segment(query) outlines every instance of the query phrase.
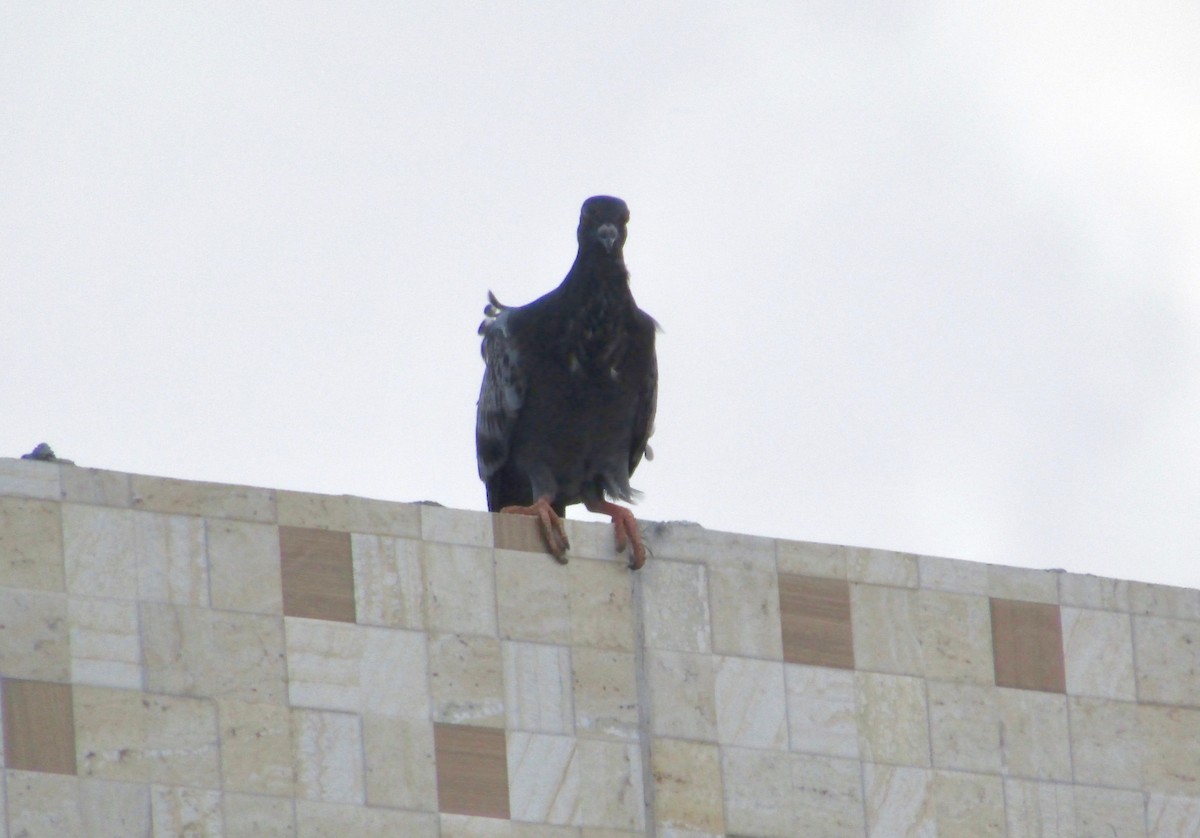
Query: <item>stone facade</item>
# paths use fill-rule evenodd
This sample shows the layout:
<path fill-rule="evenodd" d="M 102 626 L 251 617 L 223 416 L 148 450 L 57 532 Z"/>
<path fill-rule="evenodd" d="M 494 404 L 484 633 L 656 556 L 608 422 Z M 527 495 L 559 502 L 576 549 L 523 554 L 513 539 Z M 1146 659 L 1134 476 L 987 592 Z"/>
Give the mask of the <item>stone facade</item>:
<path fill-rule="evenodd" d="M 1200 592 L 1132 582 L 709 531 L 692 524 L 645 524 L 652 559 L 635 575 L 614 555 L 608 525 L 570 522 L 571 562 L 563 567 L 544 554 L 531 520 L 471 511 L 132 475 L 20 460 L 0 460 L 0 712 L 4 735 L 0 836 L 505 836 L 511 838 L 620 838 L 624 836 L 1097 836 L 1193 838 L 1200 834 Z"/>

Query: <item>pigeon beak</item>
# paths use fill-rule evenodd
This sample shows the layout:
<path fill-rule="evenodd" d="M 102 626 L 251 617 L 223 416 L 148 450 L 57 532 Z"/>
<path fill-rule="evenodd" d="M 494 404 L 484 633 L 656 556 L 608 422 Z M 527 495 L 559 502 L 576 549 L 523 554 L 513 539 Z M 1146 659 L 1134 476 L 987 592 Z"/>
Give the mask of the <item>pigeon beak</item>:
<path fill-rule="evenodd" d="M 610 223 L 606 223 L 599 226 L 596 232 L 597 239 L 602 243 L 605 248 L 606 252 L 610 253 L 618 236 L 618 232 L 616 226 Z"/>

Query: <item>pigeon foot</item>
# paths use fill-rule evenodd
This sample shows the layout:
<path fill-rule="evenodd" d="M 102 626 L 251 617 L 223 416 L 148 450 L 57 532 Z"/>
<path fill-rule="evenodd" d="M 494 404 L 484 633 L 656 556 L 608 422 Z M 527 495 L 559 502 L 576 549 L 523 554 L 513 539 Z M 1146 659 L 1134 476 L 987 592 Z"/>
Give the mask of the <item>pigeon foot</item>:
<path fill-rule="evenodd" d="M 647 554 L 635 516 L 629 509 L 607 501 L 602 500 L 584 504 L 590 511 L 608 515 L 612 518 L 617 552 L 624 552 L 627 546 L 631 547 L 628 566 L 633 570 L 639 570 L 645 563 Z"/>
<path fill-rule="evenodd" d="M 517 514 L 533 516 L 538 519 L 544 542 L 550 553 L 561 563 L 567 563 L 566 553 L 570 546 L 563 521 L 553 509 L 548 497 L 543 496 L 529 506 L 508 506 L 499 510 L 503 514 Z"/>

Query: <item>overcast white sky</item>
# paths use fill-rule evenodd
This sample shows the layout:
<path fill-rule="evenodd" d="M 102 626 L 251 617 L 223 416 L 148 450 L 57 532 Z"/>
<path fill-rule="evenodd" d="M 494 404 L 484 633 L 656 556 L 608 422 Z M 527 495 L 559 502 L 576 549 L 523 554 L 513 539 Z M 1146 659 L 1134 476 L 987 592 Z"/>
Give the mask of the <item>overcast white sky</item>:
<path fill-rule="evenodd" d="M 43 440 L 82 465 L 184 478 L 485 508 L 473 447 L 474 406 L 482 371 L 476 328 L 489 287 L 506 303 L 525 303 L 557 284 L 573 260 L 579 203 L 595 192 L 622 196 L 633 211 L 626 254 L 638 303 L 662 323 L 656 458 L 635 473 L 644 519 L 696 521 L 712 528 L 1200 586 L 1200 5 L 1193 1 L 1038 3 L 434 3 L 244 4 L 3 3 L 0 54 L 0 454 L 17 457 Z"/>

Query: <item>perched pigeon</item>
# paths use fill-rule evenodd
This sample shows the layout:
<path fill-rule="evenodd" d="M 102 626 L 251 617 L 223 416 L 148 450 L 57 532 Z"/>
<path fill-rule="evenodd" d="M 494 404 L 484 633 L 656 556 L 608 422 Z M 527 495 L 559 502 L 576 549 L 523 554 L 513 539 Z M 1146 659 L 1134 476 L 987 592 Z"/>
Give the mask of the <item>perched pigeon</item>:
<path fill-rule="evenodd" d="M 656 322 L 635 305 L 623 256 L 629 210 L 621 199 L 598 195 L 583 202 L 577 236 L 579 252 L 561 285 L 524 307 L 502 306 L 491 293 L 480 330 L 486 367 L 477 408 L 476 448 L 480 478 L 486 483 L 489 510 L 537 516 L 548 550 L 563 562 L 569 545 L 562 519 L 566 505 L 582 502 L 589 510 L 612 516 L 618 551 L 631 546 L 630 567 L 642 567 L 647 554 L 632 511 L 604 499 L 634 500 L 629 477 L 644 456 L 651 457 L 647 443 L 653 429 L 657 395 Z"/>

